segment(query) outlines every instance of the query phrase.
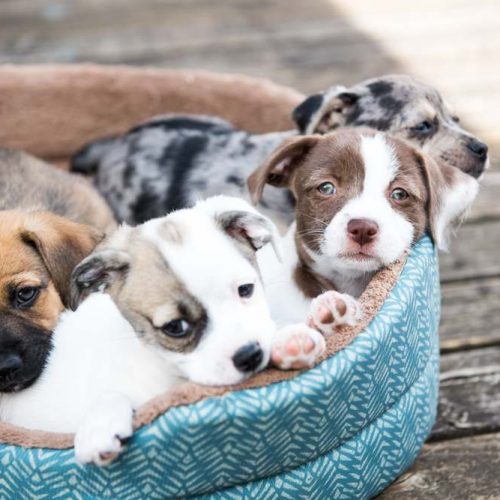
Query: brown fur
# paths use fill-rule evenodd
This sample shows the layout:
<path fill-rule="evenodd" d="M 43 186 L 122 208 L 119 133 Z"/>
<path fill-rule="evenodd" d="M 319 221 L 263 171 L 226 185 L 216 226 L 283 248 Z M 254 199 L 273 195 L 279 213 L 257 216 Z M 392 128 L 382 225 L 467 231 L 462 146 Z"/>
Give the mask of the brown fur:
<path fill-rule="evenodd" d="M 47 212 L 34 212 L 0 211 L 0 281 L 1 307 L 4 312 L 8 311 L 17 315 L 21 314 L 34 323 L 49 330 L 53 328 L 64 305 L 69 304 L 69 289 L 71 270 L 85 257 L 90 253 L 103 235 L 89 226 L 78 224 Z M 29 286 L 44 286 L 34 307 L 24 311 L 12 311 L 7 292 L 10 287 Z"/>
<path fill-rule="evenodd" d="M 42 161 L 24 152 L 10 149 L 0 149 L 0 210 L 48 211 L 82 224 L 87 224 L 107 233 L 116 227 L 114 216 L 104 200 L 95 189 L 84 178 L 67 172 L 61 171 Z"/>

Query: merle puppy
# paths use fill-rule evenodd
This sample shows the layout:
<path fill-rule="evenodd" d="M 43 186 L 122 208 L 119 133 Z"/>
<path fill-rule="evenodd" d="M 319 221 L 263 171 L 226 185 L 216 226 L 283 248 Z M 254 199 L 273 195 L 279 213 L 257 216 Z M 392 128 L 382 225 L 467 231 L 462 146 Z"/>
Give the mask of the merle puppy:
<path fill-rule="evenodd" d="M 72 171 L 95 175 L 95 184 L 110 204 L 119 220 L 137 224 L 179 208 L 190 206 L 199 198 L 220 194 L 249 198 L 246 182 L 247 177 L 286 139 L 298 134 L 327 133 L 339 127 L 369 126 L 409 141 L 441 162 L 458 168 L 476 178 L 481 176 L 488 163 L 488 147 L 462 128 L 457 117 L 435 89 L 404 75 L 390 75 L 366 81 L 348 88 L 335 85 L 323 93 L 310 96 L 292 112 L 298 129 L 285 132 L 253 134 L 234 128 L 230 123 L 215 117 L 192 115 L 167 115 L 156 117 L 134 128 L 124 135 L 95 142 L 88 145 L 73 158 Z M 261 201 L 263 211 L 277 222 L 288 224 L 293 219 L 293 200 L 289 192 L 270 187 Z"/>

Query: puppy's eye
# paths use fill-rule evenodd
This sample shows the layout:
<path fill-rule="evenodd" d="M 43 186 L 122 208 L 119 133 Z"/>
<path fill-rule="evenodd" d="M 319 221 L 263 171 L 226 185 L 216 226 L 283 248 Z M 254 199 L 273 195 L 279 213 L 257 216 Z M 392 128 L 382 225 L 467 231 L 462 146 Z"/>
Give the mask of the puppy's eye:
<path fill-rule="evenodd" d="M 161 329 L 164 333 L 172 337 L 182 337 L 188 335 L 192 330 L 192 326 L 186 320 L 182 319 L 176 319 L 165 324 Z"/>
<path fill-rule="evenodd" d="M 402 201 L 406 200 L 409 196 L 409 194 L 404 189 L 400 188 L 397 188 L 392 191 L 390 196 L 392 200 L 398 201 Z"/>
<path fill-rule="evenodd" d="M 459 123 L 460 122 L 460 118 L 457 116 L 455 115 L 451 117 L 452 121 L 456 123 Z"/>
<path fill-rule="evenodd" d="M 323 182 L 317 188 L 320 193 L 326 196 L 330 196 L 335 194 L 336 192 L 336 188 L 334 184 L 330 182 Z"/>
<path fill-rule="evenodd" d="M 254 289 L 254 284 L 248 283 L 250 284 L 244 284 L 239 286 L 238 289 L 238 293 L 240 297 L 245 298 L 249 298 L 253 295 Z"/>
<path fill-rule="evenodd" d="M 25 308 L 29 307 L 34 303 L 40 292 L 40 288 L 32 286 L 30 287 L 23 287 L 16 290 L 14 296 L 14 306 L 20 308 Z"/>
<path fill-rule="evenodd" d="M 434 127 L 433 123 L 429 120 L 425 120 L 411 128 L 414 131 L 422 134 L 426 134 L 430 132 Z"/>

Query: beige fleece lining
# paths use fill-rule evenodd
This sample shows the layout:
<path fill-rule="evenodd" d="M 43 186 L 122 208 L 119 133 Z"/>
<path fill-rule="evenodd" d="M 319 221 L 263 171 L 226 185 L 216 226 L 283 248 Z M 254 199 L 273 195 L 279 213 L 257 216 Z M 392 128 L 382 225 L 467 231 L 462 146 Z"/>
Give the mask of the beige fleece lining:
<path fill-rule="evenodd" d="M 65 166 L 69 156 L 90 140 L 123 132 L 139 122 L 155 114 L 174 112 L 214 114 L 229 120 L 241 128 L 255 132 L 286 130 L 292 128 L 291 111 L 303 98 L 297 91 L 268 82 L 237 75 L 220 75 L 199 71 L 174 71 L 107 66 L 83 65 L 67 66 L 50 65 L 20 67 L 0 66 L 0 142 L 2 146 L 17 147 Z M 297 371 L 286 372 L 270 369 L 257 375 L 245 383 L 231 387 L 206 387 L 191 383 L 182 384 L 168 394 L 161 395 L 139 408 L 134 423 L 136 429 L 149 423 L 170 408 L 193 403 L 211 397 L 219 397 L 231 391 L 259 387 L 285 380 L 297 375 Z M 404 264 L 404 259 L 377 273 L 360 299 L 365 312 L 365 318 L 356 326 L 342 328 L 335 336 L 327 338 L 327 351 L 323 359 L 332 355 L 350 343 L 369 323 L 378 311 L 397 280 Z M 73 447 L 73 435 L 28 430 L 0 423 L 0 442 L 19 446 L 63 449 Z"/>

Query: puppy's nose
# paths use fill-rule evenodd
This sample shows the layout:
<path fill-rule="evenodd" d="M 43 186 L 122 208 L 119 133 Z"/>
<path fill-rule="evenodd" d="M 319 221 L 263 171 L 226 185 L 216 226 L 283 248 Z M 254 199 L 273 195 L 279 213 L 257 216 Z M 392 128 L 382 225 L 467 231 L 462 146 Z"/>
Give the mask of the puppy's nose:
<path fill-rule="evenodd" d="M 245 345 L 239 348 L 235 353 L 232 358 L 233 364 L 239 371 L 244 372 L 249 372 L 255 370 L 261 363 L 263 359 L 264 355 L 262 348 L 258 342 L 253 342 Z"/>
<path fill-rule="evenodd" d="M 353 240 L 361 246 L 372 241 L 378 233 L 378 227 L 377 223 L 371 220 L 367 219 L 353 219 L 349 221 L 347 227 L 347 231 L 352 240 Z"/>
<path fill-rule="evenodd" d="M 5 354 L 0 356 L 0 376 L 6 376 L 22 367 L 22 359 L 16 354 Z"/>
<path fill-rule="evenodd" d="M 486 160 L 488 151 L 488 146 L 485 144 L 474 138 L 471 138 L 466 145 L 467 149 L 475 156 L 482 161 Z"/>

